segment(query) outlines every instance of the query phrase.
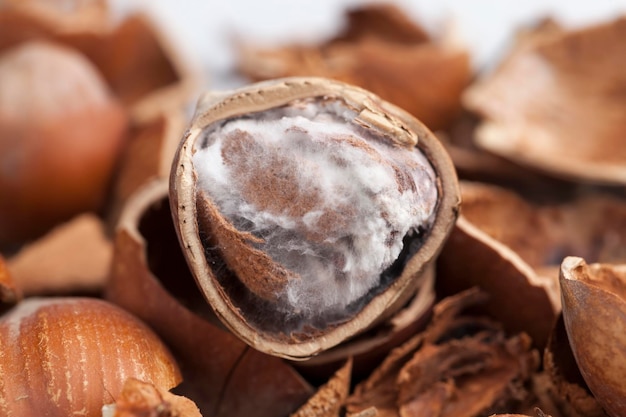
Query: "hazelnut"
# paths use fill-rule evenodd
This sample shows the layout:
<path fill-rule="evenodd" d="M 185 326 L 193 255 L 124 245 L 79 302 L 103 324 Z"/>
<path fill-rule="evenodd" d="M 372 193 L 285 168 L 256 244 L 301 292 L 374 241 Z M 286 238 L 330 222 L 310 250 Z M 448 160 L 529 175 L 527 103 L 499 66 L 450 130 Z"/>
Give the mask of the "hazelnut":
<path fill-rule="evenodd" d="M 124 383 L 128 377 L 139 378 L 167 390 L 180 383 L 180 372 L 168 350 L 149 328 L 128 313 L 113 305 L 102 300 L 85 298 L 31 298 L 22 302 L 0 318 L 0 414 L 9 417 L 82 415 L 89 417 L 100 416 L 102 406 L 113 401 L 120 395 Z"/>
<path fill-rule="evenodd" d="M 172 167 L 170 200 L 174 221 L 188 264 L 208 301 L 224 324 L 258 350 L 279 356 L 303 359 L 333 346 L 384 319 L 408 301 L 422 281 L 417 279 L 438 252 L 457 216 L 459 199 L 456 175 L 447 154 L 431 132 L 409 114 L 362 89 L 339 82 L 318 78 L 291 78 L 253 85 L 220 97 L 208 95 L 200 102 L 194 122 L 180 145 Z"/>
<path fill-rule="evenodd" d="M 13 243 L 38 236 L 55 224 L 79 212 L 99 208 L 103 200 L 117 156 L 122 144 L 127 122 L 126 114 L 121 106 L 111 95 L 98 72 L 82 55 L 70 49 L 49 43 L 31 42 L 12 49 L 0 57 L 0 196 L 0 243 Z"/>

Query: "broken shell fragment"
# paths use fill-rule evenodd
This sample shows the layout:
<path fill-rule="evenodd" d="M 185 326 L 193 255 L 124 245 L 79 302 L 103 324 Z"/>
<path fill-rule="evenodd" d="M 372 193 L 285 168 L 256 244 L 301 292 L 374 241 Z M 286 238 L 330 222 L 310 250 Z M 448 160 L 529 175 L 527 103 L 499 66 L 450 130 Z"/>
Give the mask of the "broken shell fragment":
<path fill-rule="evenodd" d="M 174 109 L 164 113 L 147 123 L 131 126 L 128 139 L 118 163 L 118 170 L 112 192 L 108 218 L 111 225 L 116 223 L 126 202 L 135 191 L 145 184 L 156 178 L 168 178 L 172 160 L 181 137 L 185 130 L 188 121 L 181 109 Z"/>
<path fill-rule="evenodd" d="M 607 23 L 577 30 L 550 30 L 539 35 L 522 37 L 519 44 L 494 72 L 468 89 L 464 96 L 465 105 L 485 118 L 477 133 L 476 139 L 479 146 L 524 165 L 533 167 L 556 176 L 591 182 L 614 184 L 626 184 L 626 157 L 624 113 L 626 109 L 626 96 L 618 93 L 626 88 L 626 74 L 622 69 L 626 63 L 626 44 L 622 41 L 626 35 L 626 18 L 621 18 Z"/>
<path fill-rule="evenodd" d="M 61 1 L 39 0 L 2 0 L 0 3 L 0 10 L 8 10 L 22 14 L 38 22 L 42 25 L 63 28 L 62 30 L 67 33 L 80 32 L 96 32 L 105 30 L 108 26 L 110 21 L 108 0 L 79 0 Z"/>
<path fill-rule="evenodd" d="M 626 264 L 617 265 L 607 264 L 588 264 L 580 257 L 567 257 L 562 261 L 560 279 L 563 302 L 563 316 L 572 351 L 582 375 L 594 396 L 610 416 L 616 417 L 626 415 L 626 387 L 624 383 L 626 375 Z"/>
<path fill-rule="evenodd" d="M 208 95 L 201 101 L 192 126 L 181 143 L 172 167 L 170 201 L 179 239 L 195 279 L 219 318 L 239 337 L 263 352 L 290 358 L 307 358 L 331 347 L 390 316 L 417 292 L 418 277 L 439 251 L 456 217 L 459 201 L 456 176 L 448 155 L 431 132 L 407 113 L 360 88 L 321 78 L 290 78 L 252 85 L 219 97 Z"/>
<path fill-rule="evenodd" d="M 168 417 L 202 417 L 196 405 L 190 399 L 180 396 L 175 395 L 150 383 L 144 382 L 134 378 L 129 378 L 124 384 L 122 391 L 116 401 L 112 404 L 104 405 L 103 410 L 102 417 L 143 417 L 147 416 Z"/>
<path fill-rule="evenodd" d="M 484 307 L 490 314 L 499 318 L 508 330 L 513 332 L 526 331 L 538 348 L 545 346 L 554 321 L 561 308 L 560 292 L 558 284 L 558 267 L 564 256 L 568 254 L 586 257 L 595 261 L 608 262 L 626 261 L 626 205 L 623 200 L 606 194 L 592 192 L 571 197 L 567 196 L 557 202 L 532 201 L 510 190 L 491 185 L 461 181 L 461 189 L 463 204 L 460 217 L 438 260 L 437 285 L 439 293 L 449 295 L 476 285 L 493 295 Z"/>
<path fill-rule="evenodd" d="M 528 336 L 521 334 L 507 338 L 497 323 L 486 317 L 461 314 L 463 310 L 485 300 L 486 294 L 472 289 L 447 298 L 436 305 L 433 320 L 427 329 L 393 351 L 368 378 L 357 386 L 347 402 L 347 412 L 356 413 L 375 407 L 382 416 L 406 416 L 417 415 L 427 410 L 438 416 L 475 416 L 524 409 L 531 399 L 527 384 L 532 373 L 538 365 L 537 352 L 531 349 Z"/>
<path fill-rule="evenodd" d="M 104 288 L 108 274 L 113 253 L 112 243 L 106 234 L 102 220 L 92 213 L 85 213 L 57 226 L 38 239 L 24 246 L 14 255 L 7 260 L 7 264 L 16 284 L 26 296 L 79 293 L 89 293 L 96 294 Z"/>
<path fill-rule="evenodd" d="M 352 360 L 348 359 L 342 367 L 338 369 L 328 382 L 321 386 L 315 394 L 301 407 L 295 412 L 290 417 L 339 417 L 341 409 L 343 408 L 350 391 L 351 376 L 352 368 Z"/>
<path fill-rule="evenodd" d="M 246 45 L 239 47 L 239 68 L 242 73 L 255 81 L 292 76 L 314 76 L 330 78 L 356 85 L 369 90 L 411 113 L 432 130 L 446 128 L 461 111 L 460 98 L 471 77 L 469 53 L 458 43 L 445 34 L 434 40 L 404 12 L 392 4 L 371 4 L 349 10 L 346 27 L 334 37 L 317 45 L 289 45 L 271 49 Z"/>

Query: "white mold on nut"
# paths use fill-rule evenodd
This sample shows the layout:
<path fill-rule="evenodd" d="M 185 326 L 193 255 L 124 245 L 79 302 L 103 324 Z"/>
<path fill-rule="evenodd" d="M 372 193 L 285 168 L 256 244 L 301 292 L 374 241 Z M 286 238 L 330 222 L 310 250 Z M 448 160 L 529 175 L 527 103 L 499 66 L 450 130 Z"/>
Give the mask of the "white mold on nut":
<path fill-rule="evenodd" d="M 306 359 L 386 320 L 420 291 L 431 291 L 429 272 L 457 217 L 460 198 L 457 179 L 452 162 L 437 138 L 413 116 L 363 89 L 336 81 L 311 77 L 294 77 L 253 84 L 230 92 L 205 94 L 200 101 L 191 125 L 180 144 L 171 170 L 169 198 L 174 224 L 184 255 L 199 287 L 215 314 L 231 331 L 259 351 L 292 359 Z"/>
<path fill-rule="evenodd" d="M 276 294 L 276 308 L 297 314 L 306 319 L 314 316 L 341 317 L 348 306 L 355 303 L 380 284 L 382 273 L 400 257 L 405 236 L 422 233 L 431 226 L 438 197 L 435 173 L 423 154 L 416 148 L 402 146 L 356 123 L 357 113 L 340 100 L 305 99 L 292 102 L 285 106 L 223 121 L 205 130 L 203 141 L 198 142 L 193 164 L 198 176 L 198 186 L 216 205 L 221 213 L 241 232 L 248 232 L 259 239 L 253 245 L 292 273 L 293 277 Z"/>

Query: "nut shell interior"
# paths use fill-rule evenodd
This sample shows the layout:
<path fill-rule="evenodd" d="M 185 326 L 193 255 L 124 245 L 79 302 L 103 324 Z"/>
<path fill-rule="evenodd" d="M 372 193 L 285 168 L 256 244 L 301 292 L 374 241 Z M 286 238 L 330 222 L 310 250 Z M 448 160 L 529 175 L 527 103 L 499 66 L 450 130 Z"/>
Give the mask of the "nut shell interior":
<path fill-rule="evenodd" d="M 397 310 L 415 293 L 419 281 L 415 279 L 438 252 L 456 217 L 459 201 L 456 175 L 449 158 L 435 137 L 418 121 L 400 109 L 359 88 L 338 82 L 319 78 L 289 78 L 253 85 L 221 96 L 207 95 L 200 103 L 192 126 L 181 143 L 172 168 L 170 199 L 174 221 L 187 260 L 202 291 L 220 319 L 236 334 L 255 348 L 270 354 L 296 359 L 306 358 L 329 348 L 369 327 Z M 421 151 L 435 173 L 438 195 L 432 222 L 421 240 L 419 250 L 411 252 L 400 268 L 400 273 L 383 288 L 370 295 L 364 304 L 346 318 L 325 326 L 306 325 L 298 331 L 285 331 L 258 326 L 254 317 L 246 314 L 245 307 L 249 304 L 235 300 L 236 292 L 229 291 L 220 281 L 225 273 L 230 281 L 239 278 L 237 274 L 233 274 L 232 265 L 217 258 L 206 238 L 216 227 L 225 230 L 233 227 L 227 221 L 219 216 L 197 189 L 198 174 L 192 161 L 206 126 L 312 98 L 341 100 L 346 106 L 355 110 L 359 120 L 366 128 L 375 130 L 398 146 Z M 239 244 L 246 239 L 255 240 L 249 237 L 219 241 L 227 256 L 235 257 L 250 250 Z M 270 265 L 256 262 L 254 267 L 263 272 Z M 262 310 L 272 311 L 271 304 L 264 303 Z M 273 320 L 280 324 L 281 316 L 275 316 Z M 267 287 L 264 282 L 251 284 Z M 203 214 L 210 214 L 208 223 Z M 241 263 L 244 269 L 251 266 Z"/>

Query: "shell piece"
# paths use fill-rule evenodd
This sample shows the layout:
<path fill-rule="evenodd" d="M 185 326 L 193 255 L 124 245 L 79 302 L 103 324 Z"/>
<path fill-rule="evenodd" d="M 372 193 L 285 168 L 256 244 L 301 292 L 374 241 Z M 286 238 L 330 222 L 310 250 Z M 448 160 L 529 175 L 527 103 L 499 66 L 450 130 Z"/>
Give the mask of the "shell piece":
<path fill-rule="evenodd" d="M 75 292 L 89 292 L 96 293 L 104 288 L 113 254 L 113 244 L 105 234 L 103 222 L 93 214 L 87 213 L 75 217 L 69 221 L 58 226 L 45 235 L 33 242 L 22 247 L 18 253 L 8 259 L 8 267 L 18 287 L 27 295 L 64 294 Z"/>
<path fill-rule="evenodd" d="M 560 281 L 563 301 L 563 316 L 571 348 L 582 375 L 594 396 L 610 416 L 616 417 L 626 415 L 626 388 L 623 383 L 626 373 L 626 296 L 626 265 L 598 264 L 588 264 L 580 257 L 566 257 L 561 265 Z"/>
<path fill-rule="evenodd" d="M 79 413 L 88 417 L 100 416 L 102 406 L 118 397 L 127 378 L 136 377 L 151 382 L 156 386 L 167 390 L 177 385 L 181 381 L 180 371 L 168 350 L 150 329 L 130 314 L 111 304 L 101 300 L 84 298 L 28 298 L 0 317 L 0 409 L 3 416 L 66 416 Z"/>
<path fill-rule="evenodd" d="M 626 147 L 624 143 L 626 102 L 623 94 L 617 94 L 626 87 L 626 76 L 622 69 L 626 63 L 626 46 L 622 40 L 626 34 L 626 17 L 603 24 L 574 31 L 556 30 L 537 36 L 525 36 L 495 72 L 473 86 L 464 94 L 464 102 L 468 108 L 481 114 L 485 119 L 477 134 L 476 140 L 479 146 L 520 163 L 559 176 L 592 182 L 626 184 Z"/>
<path fill-rule="evenodd" d="M 462 214 L 438 261 L 437 288 L 445 295 L 478 285 L 493 296 L 484 306 L 489 314 L 500 319 L 509 331 L 527 331 L 538 348 L 545 347 L 552 325 L 560 309 L 560 293 L 558 285 L 558 265 L 566 254 L 585 256 L 598 261 L 626 261 L 626 204 L 618 198 L 602 194 L 590 193 L 568 198 L 559 202 L 532 202 L 509 190 L 480 183 L 461 182 L 463 203 Z"/>
<path fill-rule="evenodd" d="M 347 16 L 348 21 L 344 30 L 335 37 L 319 45 L 310 46 L 296 45 L 267 49 L 246 45 L 239 47 L 239 66 L 242 73 L 255 81 L 292 76 L 315 76 L 331 78 L 368 89 L 413 114 L 433 130 L 445 128 L 459 112 L 461 92 L 470 81 L 471 73 L 468 52 L 458 45 L 446 40 L 433 41 L 425 31 L 413 22 L 398 8 L 390 4 L 363 6 L 350 11 Z"/>
<path fill-rule="evenodd" d="M 42 25 L 47 25 L 59 27 L 65 32 L 93 32 L 106 30 L 110 23 L 108 0 L 3 0 L 0 3 L 0 10 L 4 10 L 17 11 L 35 20 L 40 21 Z"/>
<path fill-rule="evenodd" d="M 507 339 L 496 323 L 483 317 L 460 315 L 461 310 L 484 299 L 486 294 L 471 290 L 443 300 L 435 308 L 435 313 L 430 327 L 393 351 L 372 375 L 356 387 L 353 395 L 348 399 L 347 411 L 354 414 L 374 406 L 382 415 L 397 416 L 409 416 L 429 410 L 433 415 L 446 416 L 467 416 L 484 415 L 525 406 L 530 394 L 524 386 L 539 363 L 536 353 L 530 349 L 530 340 L 523 334 Z"/>
<path fill-rule="evenodd" d="M 168 202 L 168 185 L 165 179 L 150 182 L 136 191 L 129 199 L 122 213 L 115 238 L 114 259 L 106 297 L 147 322 L 171 347 L 181 365 L 184 381 L 175 391 L 194 400 L 204 415 L 219 417 L 241 417 L 253 415 L 263 417 L 287 415 L 295 410 L 313 394 L 313 389 L 293 368 L 279 359 L 256 351 L 228 332 L 219 327 L 218 321 L 210 312 L 189 271 L 176 237 Z"/>
<path fill-rule="evenodd" d="M 154 386 L 153 384 L 147 383 L 134 378 L 129 378 L 124 384 L 123 389 L 119 397 L 114 404 L 106 405 L 103 409 L 103 413 L 102 417 L 142 417 L 147 416 L 188 417 L 202 417 L 196 405 L 190 400 L 184 397 L 175 395 L 167 391 Z"/>
<path fill-rule="evenodd" d="M 170 201 L 179 237 L 194 276 L 217 314 L 229 328 L 255 348 L 268 353 L 295 358 L 308 357 L 342 341 L 391 314 L 413 295 L 420 281 L 415 280 L 438 251 L 457 213 L 456 176 L 446 153 L 430 132 L 406 113 L 366 91 L 342 83 L 318 78 L 293 78 L 252 85 L 219 98 L 212 94 L 201 101 L 189 133 L 182 142 L 172 168 Z M 317 256 L 330 259 L 318 272 L 333 267 L 343 278 L 310 288 L 311 267 L 297 270 L 304 258 L 293 250 L 299 248 L 306 254 L 321 250 Z M 226 194 L 205 188 L 212 182 L 223 190 L 235 189 L 244 199 L 220 201 Z M 287 303 L 292 288 L 303 292 L 315 304 Z M 377 219 L 366 237 L 356 235 L 354 229 L 368 230 L 369 225 L 353 226 L 370 217 Z M 263 130 L 250 127 L 285 115 L 289 126 L 269 123 Z M 264 135 L 269 145 L 258 144 L 250 137 Z M 218 151 L 199 159 L 211 145 L 218 144 Z M 354 295 L 337 291 L 344 280 Z M 284 255 L 275 252 L 269 244 L 289 249 Z M 367 171 L 354 166 L 353 158 L 366 163 Z M 399 201 L 410 202 L 403 208 L 390 208 Z M 380 116 L 357 119 L 364 111 Z M 361 271 L 363 259 L 375 266 Z M 368 249 L 372 238 L 382 247 Z M 371 253 L 370 259 L 360 258 L 363 251 Z M 314 124 L 317 117 L 328 121 L 324 124 Z M 242 143 L 252 150 L 241 154 Z M 263 228 L 269 219 L 277 226 Z M 339 295 L 337 301 L 328 303 L 328 298 Z M 358 271 L 359 281 L 349 275 Z M 230 179 L 228 170 L 239 173 Z M 261 160 L 269 154 L 269 164 Z M 296 153 L 288 148 L 297 144 Z"/>
<path fill-rule="evenodd" d="M 319 388 L 317 392 L 297 411 L 290 416 L 292 417 L 339 417 L 341 410 L 344 406 L 350 390 L 351 375 L 352 367 L 352 360 L 348 359 L 344 365 L 333 375 L 329 381 Z"/>
<path fill-rule="evenodd" d="M 184 132 L 188 121 L 180 108 L 166 112 L 147 123 L 131 126 L 128 139 L 118 165 L 118 170 L 112 192 L 108 220 L 109 224 L 116 224 L 126 202 L 134 192 L 146 183 L 156 178 L 168 178 L 171 167 L 171 163 L 180 139 Z"/>

